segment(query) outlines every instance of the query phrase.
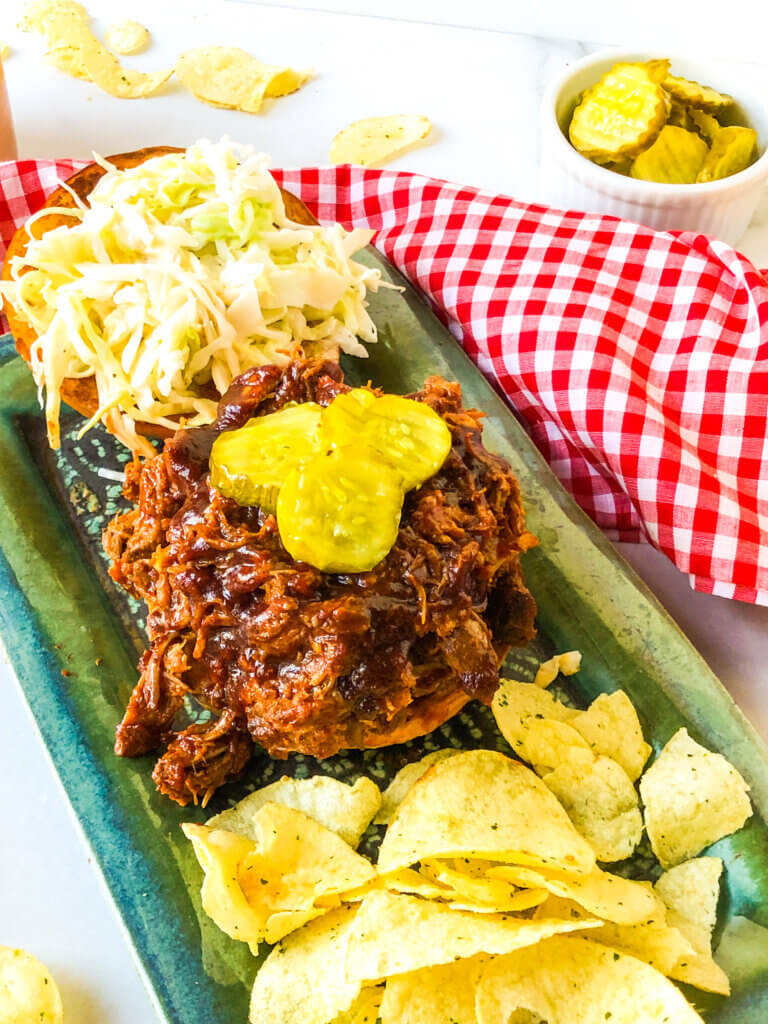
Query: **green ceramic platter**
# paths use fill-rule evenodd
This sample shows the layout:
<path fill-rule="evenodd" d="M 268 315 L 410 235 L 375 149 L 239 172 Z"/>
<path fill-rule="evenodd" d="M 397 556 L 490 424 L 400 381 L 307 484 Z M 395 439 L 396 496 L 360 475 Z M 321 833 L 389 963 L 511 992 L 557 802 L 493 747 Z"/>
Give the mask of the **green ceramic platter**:
<path fill-rule="evenodd" d="M 399 748 L 341 755 L 323 763 L 299 756 L 283 763 L 255 757 L 243 780 L 226 788 L 207 811 L 181 809 L 156 794 L 150 776 L 152 759 L 120 760 L 112 752 L 114 730 L 135 679 L 135 663 L 143 642 L 142 609 L 130 603 L 109 581 L 98 538 L 105 523 L 121 505 L 119 484 L 98 472 L 119 470 L 127 457 L 101 429 L 77 441 L 78 417 L 66 415 L 64 448 L 54 456 L 47 448 L 31 376 L 4 338 L 0 382 L 0 626 L 17 677 L 132 942 L 140 969 L 162 1020 L 174 1024 L 243 1024 L 247 1018 L 248 991 L 257 966 L 247 949 L 224 936 L 201 913 L 198 895 L 201 873 L 178 825 L 186 819 L 199 820 L 285 772 L 301 775 L 321 772 L 351 781 L 365 773 L 383 785 L 402 764 L 440 746 L 491 747 L 509 752 L 486 709 L 473 706 L 433 735 Z M 569 697 L 582 706 L 598 693 L 624 687 L 639 710 L 648 740 L 658 749 L 683 724 L 706 746 L 724 752 L 751 784 L 755 815 L 743 830 L 712 848 L 727 864 L 716 938 L 719 958 L 732 977 L 735 992 L 729 1000 L 689 993 L 713 1024 L 764 1024 L 768 1019 L 768 803 L 768 751 L 700 657 L 633 572 L 562 489 L 510 411 L 412 289 L 380 292 L 370 304 L 381 338 L 367 362 L 351 361 L 345 368 L 353 383 L 369 378 L 391 392 L 410 392 L 435 372 L 462 383 L 465 403 L 486 411 L 486 444 L 507 457 L 521 482 L 531 527 L 542 545 L 525 556 L 526 577 L 538 603 L 539 639 L 529 650 L 514 653 L 507 667 L 516 677 L 529 678 L 538 659 L 554 650 L 581 649 L 585 667 L 570 682 Z M 372 250 L 364 258 L 381 267 L 385 278 L 402 285 L 406 283 Z M 642 856 L 628 871 L 652 878 L 655 864 Z"/>

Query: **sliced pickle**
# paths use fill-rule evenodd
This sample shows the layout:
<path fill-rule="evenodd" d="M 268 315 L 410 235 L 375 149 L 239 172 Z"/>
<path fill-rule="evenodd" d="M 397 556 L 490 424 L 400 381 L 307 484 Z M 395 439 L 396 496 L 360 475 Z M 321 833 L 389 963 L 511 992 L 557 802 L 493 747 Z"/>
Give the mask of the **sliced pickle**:
<path fill-rule="evenodd" d="M 278 492 L 288 475 L 305 460 L 323 450 L 320 427 L 322 408 L 314 403 L 305 403 L 285 407 L 274 413 L 251 419 L 244 427 L 220 434 L 213 445 L 210 458 L 211 482 L 221 493 L 242 505 L 257 505 L 269 512 L 275 512 Z"/>
<path fill-rule="evenodd" d="M 651 80 L 662 86 L 670 71 L 671 63 L 669 59 L 656 59 L 644 62 L 641 66 L 645 68 Z"/>
<path fill-rule="evenodd" d="M 696 133 L 671 125 L 666 125 L 652 145 L 634 159 L 630 173 L 633 178 L 660 183 L 686 184 L 695 182 L 708 154 L 708 145 Z"/>
<path fill-rule="evenodd" d="M 712 144 L 710 151 L 697 177 L 697 182 L 709 182 L 727 177 L 745 169 L 755 160 L 757 153 L 757 136 L 754 130 L 739 126 L 729 126 L 720 129 Z"/>
<path fill-rule="evenodd" d="M 710 113 L 716 113 L 724 110 L 733 104 L 734 100 L 730 95 L 723 94 L 712 88 L 679 76 L 667 75 L 662 84 L 664 89 L 676 100 L 684 104 L 704 110 Z"/>
<path fill-rule="evenodd" d="M 396 469 L 384 462 L 378 452 L 363 445 L 351 445 L 308 460 L 291 473 L 280 490 L 277 502 L 277 520 L 282 542 L 289 554 L 298 561 L 306 562 L 325 572 L 356 573 L 370 571 L 389 553 L 397 537 L 404 494 L 403 477 Z"/>
<path fill-rule="evenodd" d="M 376 396 L 364 389 L 355 389 L 338 397 L 324 410 L 322 420 L 324 433 L 330 443 L 336 448 L 357 443 L 370 446 L 402 475 L 406 491 L 417 487 L 438 471 L 450 451 L 452 440 L 450 431 L 441 417 L 424 403 L 394 395 Z"/>
<path fill-rule="evenodd" d="M 640 64 L 618 63 L 612 68 L 590 89 L 586 91 L 581 101 L 574 111 L 569 130 L 570 142 L 586 157 L 604 162 L 617 160 L 624 156 L 634 156 L 651 143 L 665 123 L 667 115 L 667 103 L 664 91 L 650 74 L 647 66 Z"/>
<path fill-rule="evenodd" d="M 698 109 L 694 107 L 689 107 L 688 110 L 691 122 L 690 127 L 697 131 L 700 136 L 706 141 L 711 144 L 722 129 L 721 125 L 715 116 L 703 110 Z"/>
<path fill-rule="evenodd" d="M 676 100 L 671 101 L 667 123 L 688 130 L 696 130 L 696 125 L 693 119 L 692 112 L 694 108 L 690 108 Z"/>

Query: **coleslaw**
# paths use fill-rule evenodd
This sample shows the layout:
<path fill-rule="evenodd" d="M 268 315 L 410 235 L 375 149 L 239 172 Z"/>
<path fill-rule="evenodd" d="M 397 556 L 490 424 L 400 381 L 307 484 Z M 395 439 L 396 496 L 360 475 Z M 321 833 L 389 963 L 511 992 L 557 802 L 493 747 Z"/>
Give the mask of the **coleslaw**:
<path fill-rule="evenodd" d="M 147 451 L 149 444 L 135 429 L 140 422 L 171 428 L 204 425 L 215 419 L 217 400 L 236 376 L 253 366 L 269 363 L 286 364 L 311 342 L 313 354 L 344 352 L 365 357 L 364 343 L 376 342 L 376 329 L 366 310 L 366 290 L 379 287 L 381 274 L 354 261 L 351 256 L 369 242 L 373 232 L 331 226 L 307 226 L 290 221 L 266 155 L 224 139 L 219 142 L 200 141 L 180 153 L 155 157 L 132 169 L 122 170 L 95 156 L 106 171 L 89 196 L 89 206 L 40 210 L 27 224 L 53 212 L 78 217 L 78 223 L 49 230 L 38 240 L 31 237 L 26 254 L 11 261 L 11 280 L 0 283 L 0 292 L 37 334 L 30 353 L 33 374 L 45 404 L 49 443 L 59 448 L 60 387 L 65 378 L 95 377 L 99 407 L 80 433 L 102 420 L 130 448 Z"/>

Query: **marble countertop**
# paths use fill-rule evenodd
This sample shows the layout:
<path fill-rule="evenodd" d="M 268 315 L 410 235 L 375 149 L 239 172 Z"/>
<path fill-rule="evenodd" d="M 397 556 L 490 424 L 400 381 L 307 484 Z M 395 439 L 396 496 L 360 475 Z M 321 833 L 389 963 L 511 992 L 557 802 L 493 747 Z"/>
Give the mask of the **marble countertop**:
<path fill-rule="evenodd" d="M 597 48 L 598 43 L 566 41 L 567 34 L 616 45 L 656 45 L 649 29 L 660 0 L 644 4 L 643 26 L 622 27 L 623 7 L 600 0 L 580 5 L 577 29 L 571 5 L 551 0 L 522 11 L 502 0 L 484 0 L 472 5 L 432 0 L 390 1 L 386 17 L 372 0 L 289 0 L 281 5 L 219 0 L 197 2 L 132 0 L 129 14 L 153 31 L 153 46 L 131 64 L 146 70 L 166 66 L 182 49 L 208 42 L 242 46 L 271 62 L 317 69 L 309 86 L 257 116 L 205 107 L 173 85 L 166 94 L 144 101 L 117 101 L 44 66 L 39 41 L 14 30 L 24 3 L 7 0 L 0 6 L 0 40 L 12 46 L 6 68 L 21 157 L 84 157 L 162 143 L 182 145 L 197 137 L 227 134 L 265 149 L 282 166 L 326 162 L 329 140 L 341 126 L 363 115 L 408 111 L 429 114 L 436 127 L 436 141 L 393 164 L 534 201 L 541 198 L 538 188 L 539 105 L 545 84 L 565 63 Z M 0 944 L 24 946 L 48 964 L 62 988 L 68 1020 L 81 1024 L 151 1024 L 157 1015 L 133 964 L 128 943 L 9 669 L 0 663 L 0 800 L 5 824 L 0 850 Z M 681 625 L 764 737 L 768 736 L 768 610 L 690 592 L 685 578 L 663 556 L 644 546 L 620 545 L 622 551 Z M 729 59 L 734 80 L 766 81 L 755 45 L 721 26 L 694 19 L 692 8 L 688 46 Z M 740 247 L 759 265 L 768 267 L 768 202 L 762 206 Z M 88 5 L 100 28 L 126 14 L 121 0 L 92 0 Z M 657 44 L 684 52 L 687 38 L 677 39 L 666 18 Z M 746 0 L 728 6 L 732 14 L 751 10 Z"/>

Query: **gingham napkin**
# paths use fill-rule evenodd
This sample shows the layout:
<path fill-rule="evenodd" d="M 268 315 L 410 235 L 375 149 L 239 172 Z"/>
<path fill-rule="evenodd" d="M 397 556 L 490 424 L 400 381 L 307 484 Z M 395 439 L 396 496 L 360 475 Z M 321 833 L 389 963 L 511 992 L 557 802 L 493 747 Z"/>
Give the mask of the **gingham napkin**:
<path fill-rule="evenodd" d="M 696 590 L 768 605 L 768 276 L 727 245 L 695 233 L 661 233 L 610 217 L 549 209 L 408 173 L 341 167 L 275 172 L 279 181 L 309 204 L 320 220 L 376 229 L 375 244 L 423 293 L 478 366 L 501 390 L 560 479 L 582 507 L 612 539 L 652 542 L 686 573 Z M 47 193 L 82 164 L 66 161 L 23 161 L 0 166 L 0 237 L 4 246 L 17 225 L 39 207 Z"/>

